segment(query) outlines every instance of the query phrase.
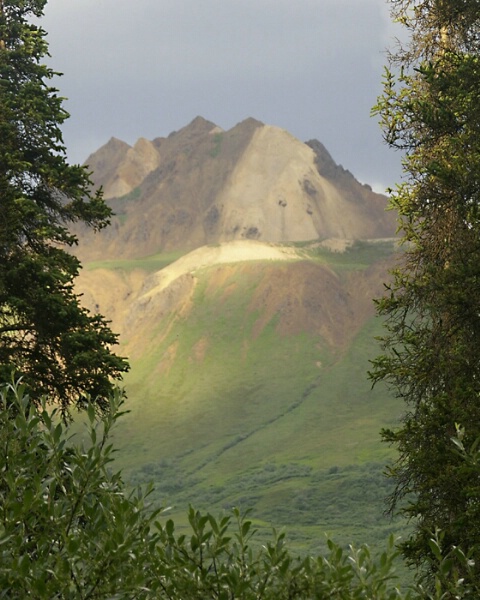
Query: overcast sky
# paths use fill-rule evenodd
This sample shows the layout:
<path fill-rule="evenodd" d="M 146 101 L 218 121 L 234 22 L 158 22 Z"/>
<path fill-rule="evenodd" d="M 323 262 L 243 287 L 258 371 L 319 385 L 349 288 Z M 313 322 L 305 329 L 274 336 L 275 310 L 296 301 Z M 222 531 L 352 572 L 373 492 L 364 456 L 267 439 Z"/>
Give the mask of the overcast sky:
<path fill-rule="evenodd" d="M 71 115 L 63 130 L 70 160 L 80 162 L 114 136 L 132 144 L 141 136 L 152 139 L 180 129 L 199 114 L 227 130 L 248 116 L 284 128 L 303 141 L 315 138 L 323 143 L 335 159 L 362 181 L 382 190 L 400 178 L 400 155 L 385 146 L 376 118 L 370 117 L 370 110 L 380 92 L 386 47 L 393 45 L 394 30 L 389 18 L 387 0 L 49 0 L 42 25 L 48 32 L 52 67 L 65 74 L 56 83 Z"/>

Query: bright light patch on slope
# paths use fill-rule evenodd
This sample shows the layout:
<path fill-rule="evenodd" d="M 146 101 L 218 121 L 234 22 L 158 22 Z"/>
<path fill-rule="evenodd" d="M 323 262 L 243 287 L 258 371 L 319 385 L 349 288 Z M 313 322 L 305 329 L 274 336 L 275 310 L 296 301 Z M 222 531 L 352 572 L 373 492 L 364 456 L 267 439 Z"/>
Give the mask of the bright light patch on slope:
<path fill-rule="evenodd" d="M 148 291 L 142 295 L 144 299 L 160 292 L 176 279 L 185 274 L 194 272 L 206 267 L 221 264 L 261 260 L 292 260 L 301 259 L 294 248 L 285 247 L 249 240 L 236 240 L 231 242 L 227 242 L 214 246 L 204 246 L 193 251 L 151 276 L 148 282 Z"/>

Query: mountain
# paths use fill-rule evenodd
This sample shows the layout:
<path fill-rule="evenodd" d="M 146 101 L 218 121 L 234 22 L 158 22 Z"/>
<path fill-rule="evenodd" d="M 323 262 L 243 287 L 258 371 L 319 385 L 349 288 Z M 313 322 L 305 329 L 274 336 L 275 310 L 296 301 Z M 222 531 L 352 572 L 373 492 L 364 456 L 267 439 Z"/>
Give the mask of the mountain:
<path fill-rule="evenodd" d="M 381 474 L 390 450 L 379 443 L 379 428 L 394 424 L 401 407 L 380 385 L 372 390 L 366 376 L 370 358 L 378 352 L 373 338 L 381 331 L 371 298 L 381 295 L 388 270 L 397 261 L 394 214 L 385 211 L 386 198 L 356 181 L 351 173 L 336 163 L 321 143 L 314 140 L 304 144 L 285 131 L 248 119 L 227 132 L 199 117 L 189 125 L 165 138 L 139 140 L 133 147 L 113 138 L 87 161 L 117 214 L 110 229 L 95 235 L 80 229 L 79 255 L 85 263 L 77 285 L 86 306 L 107 316 L 120 334 L 120 353 L 129 356 L 132 368 L 125 381 L 130 412 L 119 429 L 120 463 L 132 482 L 156 481 L 156 502 L 174 506 L 173 513 L 179 520 L 189 503 L 216 511 L 235 505 L 252 510 L 260 526 L 287 526 L 300 547 L 311 549 L 323 544 L 323 531 L 333 532 L 338 539 L 376 542 L 397 526 L 382 518 L 382 500 L 388 487 Z"/>
<path fill-rule="evenodd" d="M 108 258 L 148 256 L 162 251 L 192 250 L 201 246 L 241 239 L 275 242 L 303 241 L 330 238 L 367 239 L 394 236 L 396 218 L 389 212 L 385 212 L 385 197 L 372 191 L 370 187 L 359 183 L 349 172 L 337 165 L 318 141 L 303 143 L 284 130 L 249 119 L 224 132 L 213 123 L 197 117 L 191 124 L 167 137 L 148 141 L 142 138 L 132 147 L 114 138 L 87 159 L 95 184 L 103 186 L 104 192 L 117 216 L 110 227 L 92 244 L 92 238 L 85 234 L 81 257 L 88 261 L 98 255 Z"/>

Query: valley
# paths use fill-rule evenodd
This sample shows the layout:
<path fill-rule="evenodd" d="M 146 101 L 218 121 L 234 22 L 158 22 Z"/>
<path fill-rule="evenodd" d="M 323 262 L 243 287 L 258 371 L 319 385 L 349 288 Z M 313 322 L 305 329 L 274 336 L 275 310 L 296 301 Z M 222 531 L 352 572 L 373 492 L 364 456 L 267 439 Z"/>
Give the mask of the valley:
<path fill-rule="evenodd" d="M 139 174 L 131 167 L 132 151 L 116 143 L 116 150 L 108 159 L 108 147 L 100 151 L 103 163 L 99 178 L 116 213 L 111 228 L 96 237 L 80 232 L 79 255 L 84 265 L 77 284 L 86 306 L 107 316 L 120 336 L 119 353 L 129 357 L 131 369 L 124 382 L 128 398 L 126 414 L 115 438 L 121 449 L 116 460 L 131 484 L 155 482 L 154 503 L 169 508 L 177 524 L 184 522 L 188 505 L 218 513 L 233 506 L 250 512 L 260 530 L 285 527 L 294 545 L 303 551 L 319 552 L 325 545 L 325 532 L 344 544 L 353 541 L 382 545 L 389 532 L 403 528 L 382 515 L 388 485 L 382 474 L 391 451 L 380 442 L 379 430 L 399 419 L 401 405 L 381 386 L 372 389 L 367 377 L 369 361 L 379 350 L 374 338 L 381 333 L 381 323 L 375 318 L 372 298 L 381 296 L 388 271 L 398 259 L 393 214 L 384 212 L 386 198 L 370 190 L 323 153 L 275 131 L 251 120 L 219 136 L 213 125 L 196 120 L 184 130 L 152 145 L 158 149 L 168 146 L 175 155 L 164 159 L 184 166 L 177 171 L 162 166 L 161 153 Z M 285 202 L 293 209 L 278 240 L 275 220 L 282 205 L 268 200 L 281 189 L 288 191 Z M 253 190 L 259 160 L 264 163 L 261 198 L 243 205 L 248 189 Z M 319 181 L 323 193 L 292 183 L 315 167 L 308 181 Z M 217 159 L 223 162 L 222 175 L 215 178 L 208 194 L 205 185 Z M 211 228 L 212 206 L 223 207 Z M 197 194 L 187 181 L 204 182 Z M 210 142 L 219 147 L 212 157 Z M 168 198 L 176 190 L 177 204 Z M 312 240 L 312 223 L 319 225 Z M 117 198 L 118 188 L 128 195 Z"/>

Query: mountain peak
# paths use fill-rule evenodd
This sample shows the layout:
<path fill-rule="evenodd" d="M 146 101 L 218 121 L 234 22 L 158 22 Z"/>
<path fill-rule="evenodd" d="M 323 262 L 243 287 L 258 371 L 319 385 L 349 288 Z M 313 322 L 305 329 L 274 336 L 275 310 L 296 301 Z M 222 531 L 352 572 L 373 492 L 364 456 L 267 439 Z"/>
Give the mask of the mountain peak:
<path fill-rule="evenodd" d="M 248 128 L 255 128 L 262 127 L 266 124 L 252 117 L 247 117 L 247 118 L 238 123 L 235 127 Z"/>
<path fill-rule="evenodd" d="M 218 126 L 214 123 L 200 116 L 197 116 L 187 125 L 179 130 L 171 132 L 167 138 L 171 138 L 176 136 L 195 135 L 207 133 Z"/>
<path fill-rule="evenodd" d="M 113 210 L 118 215 L 109 231 L 99 234 L 81 257 L 96 255 L 122 257 L 145 256 L 164 251 L 191 250 L 204 245 L 247 239 L 277 243 L 333 238 L 348 239 L 361 239 L 393 237 L 396 229 L 395 215 L 385 212 L 386 198 L 373 192 L 355 179 L 351 173 L 336 163 L 320 141 L 313 140 L 305 144 L 283 129 L 263 123 L 249 116 L 226 132 L 202 117 L 196 117 L 188 125 L 166 137 L 157 138 L 152 142 L 140 138 L 133 148 L 118 140 L 113 139 L 92 156 L 93 181 L 103 186 Z M 131 201 L 125 203 L 125 195 L 133 193 Z"/>
<path fill-rule="evenodd" d="M 99 187 L 110 181 L 114 180 L 117 176 L 118 170 L 125 159 L 131 147 L 129 144 L 112 136 L 109 141 L 88 157 L 84 164 L 88 166 L 89 169 L 93 174 L 92 178 L 95 185 Z M 111 195 L 117 195 L 117 190 Z"/>
<path fill-rule="evenodd" d="M 96 169 L 92 162 L 97 162 L 99 158 L 108 157 L 108 161 L 115 160 L 115 158 L 126 153 L 130 149 L 130 145 L 123 141 L 115 137 L 111 137 L 108 142 L 103 145 L 86 159 L 85 164 L 98 171 L 98 165 Z"/>

